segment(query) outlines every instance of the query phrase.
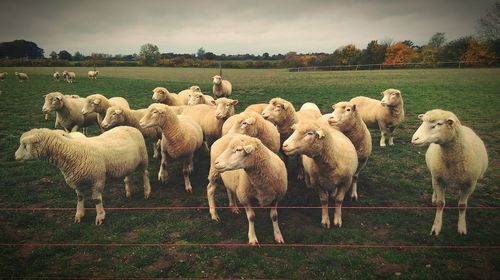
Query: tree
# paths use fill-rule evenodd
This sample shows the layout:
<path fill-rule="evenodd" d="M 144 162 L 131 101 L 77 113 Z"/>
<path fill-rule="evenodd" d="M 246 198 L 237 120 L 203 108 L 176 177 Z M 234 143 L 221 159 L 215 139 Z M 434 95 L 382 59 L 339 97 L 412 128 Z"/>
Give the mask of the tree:
<path fill-rule="evenodd" d="M 197 56 L 199 59 L 203 59 L 205 55 L 206 52 L 205 51 L 203 48 L 199 48 L 197 52 Z"/>
<path fill-rule="evenodd" d="M 73 60 L 78 61 L 84 60 L 85 56 L 81 53 L 78 50 L 73 56 Z"/>
<path fill-rule="evenodd" d="M 49 55 L 50 58 L 54 60 L 58 59 L 57 58 L 57 53 L 54 51 L 52 51 Z"/>
<path fill-rule="evenodd" d="M 466 63 L 472 64 L 478 62 L 482 64 L 493 62 L 495 59 L 495 55 L 491 53 L 488 49 L 488 47 L 485 43 L 481 43 L 476 40 L 475 38 L 471 37 L 469 40 L 469 42 L 467 50 L 464 55 L 464 59 Z"/>
<path fill-rule="evenodd" d="M 214 53 L 210 52 L 206 52 L 203 57 L 208 60 L 215 60 L 217 56 Z"/>
<path fill-rule="evenodd" d="M 350 44 L 348 45 L 343 47 L 338 50 L 338 59 L 340 64 L 345 65 L 349 65 L 356 64 L 360 61 L 359 60 L 361 54 L 361 50 L 357 49 L 354 44 Z"/>
<path fill-rule="evenodd" d="M 262 55 L 262 56 L 264 60 L 268 60 L 270 57 L 269 53 L 268 52 L 264 52 Z"/>
<path fill-rule="evenodd" d="M 0 58 L 22 58 L 37 59 L 44 58 L 44 50 L 38 47 L 36 43 L 24 40 L 16 40 L 11 42 L 6 42 L 0 43 Z"/>
<path fill-rule="evenodd" d="M 63 50 L 58 53 L 58 58 L 61 60 L 72 60 L 72 56 L 68 51 L 64 50 Z"/>
<path fill-rule="evenodd" d="M 365 64 L 380 64 L 384 62 L 385 58 L 385 54 L 387 47 L 387 45 L 383 44 L 379 44 L 377 40 L 372 40 L 362 52 L 360 60 L 360 63 Z"/>
<path fill-rule="evenodd" d="M 158 63 L 160 59 L 160 54 L 159 49 L 157 46 L 150 43 L 141 46 L 139 55 L 138 56 L 138 60 L 144 65 L 154 65 Z"/>
<path fill-rule="evenodd" d="M 445 45 L 444 45 L 439 54 L 439 60 L 442 61 L 461 61 L 464 57 L 469 45 L 469 42 L 472 37 L 468 36 L 464 37 L 451 41 Z"/>
<path fill-rule="evenodd" d="M 445 34 L 446 33 L 438 32 L 431 37 L 428 43 L 428 46 L 434 48 L 441 48 L 444 44 L 446 40 L 445 38 Z"/>
<path fill-rule="evenodd" d="M 496 40 L 500 39 L 500 3 L 496 1 L 491 8 L 484 16 L 480 18 L 479 23 L 477 28 L 478 32 L 479 38 L 485 41 L 492 40 Z"/>
<path fill-rule="evenodd" d="M 407 43 L 403 42 L 398 42 L 392 46 L 388 47 L 386 51 L 385 58 L 385 64 L 389 64 L 408 63 L 412 61 L 416 56 L 416 50 L 408 46 Z"/>

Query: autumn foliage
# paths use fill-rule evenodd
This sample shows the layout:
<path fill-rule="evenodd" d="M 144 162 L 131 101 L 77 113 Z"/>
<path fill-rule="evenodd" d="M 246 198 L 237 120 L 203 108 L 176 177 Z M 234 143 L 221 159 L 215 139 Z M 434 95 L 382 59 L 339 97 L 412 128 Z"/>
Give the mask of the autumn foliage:
<path fill-rule="evenodd" d="M 416 50 L 409 46 L 401 42 L 400 42 L 388 47 L 386 51 L 384 64 L 393 64 L 408 63 L 413 62 L 413 60 L 417 57 L 416 54 Z"/>

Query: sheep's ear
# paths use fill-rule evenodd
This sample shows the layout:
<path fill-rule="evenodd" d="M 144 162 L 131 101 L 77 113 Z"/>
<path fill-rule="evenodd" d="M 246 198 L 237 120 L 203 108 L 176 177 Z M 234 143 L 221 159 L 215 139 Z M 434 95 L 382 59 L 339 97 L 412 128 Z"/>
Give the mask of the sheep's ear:
<path fill-rule="evenodd" d="M 101 100 L 99 99 L 94 99 L 93 102 L 94 104 L 99 105 L 101 102 Z"/>
<path fill-rule="evenodd" d="M 217 105 L 216 101 L 215 100 L 211 100 L 211 102 L 213 105 Z"/>
<path fill-rule="evenodd" d="M 450 126 L 452 126 L 455 122 L 456 121 L 451 118 L 448 118 L 446 121 L 446 123 Z"/>
<path fill-rule="evenodd" d="M 118 114 L 122 114 L 122 110 L 120 109 L 118 109 L 114 111 L 116 112 L 114 113 Z"/>
<path fill-rule="evenodd" d="M 335 109 L 335 105 L 337 104 L 333 104 L 332 106 L 331 104 L 331 107 L 334 111 Z"/>
<path fill-rule="evenodd" d="M 293 124 L 291 127 L 291 129 L 295 131 L 296 127 L 296 124 Z"/>
<path fill-rule="evenodd" d="M 21 142 L 25 144 L 32 144 L 40 142 L 40 140 L 34 135 L 29 135 L 31 136 L 24 137 Z"/>
<path fill-rule="evenodd" d="M 255 150 L 255 146 L 250 144 L 248 145 L 243 146 L 243 150 L 244 150 L 246 154 L 250 154 L 251 153 Z"/>
<path fill-rule="evenodd" d="M 352 106 L 352 111 L 356 111 L 356 106 L 354 103 Z"/>
<path fill-rule="evenodd" d="M 316 133 L 318 139 L 323 139 L 321 138 L 325 137 L 324 131 L 320 129 L 321 130 L 317 130 Z"/>
<path fill-rule="evenodd" d="M 45 97 L 43 98 L 47 97 L 47 94 L 46 94 L 42 96 Z"/>
<path fill-rule="evenodd" d="M 54 97 L 56 98 L 54 99 L 60 100 L 58 101 L 62 100 L 62 96 L 58 95 Z"/>
<path fill-rule="evenodd" d="M 418 117 L 418 119 L 422 120 L 424 115 L 423 114 L 419 114 Z"/>
<path fill-rule="evenodd" d="M 254 117 L 250 117 L 246 119 L 245 122 L 250 125 L 256 124 L 255 123 L 256 119 Z"/>
<path fill-rule="evenodd" d="M 402 95 L 401 94 L 401 92 L 399 91 L 397 91 L 394 93 L 398 96 Z"/>
<path fill-rule="evenodd" d="M 234 106 L 238 104 L 239 101 L 237 100 L 232 100 L 230 104 Z"/>
<path fill-rule="evenodd" d="M 384 96 L 384 91 L 380 92 L 380 95 L 383 96 Z"/>
<path fill-rule="evenodd" d="M 288 104 L 284 103 L 280 105 L 284 108 L 283 109 L 287 110 L 286 109 L 288 108 Z"/>

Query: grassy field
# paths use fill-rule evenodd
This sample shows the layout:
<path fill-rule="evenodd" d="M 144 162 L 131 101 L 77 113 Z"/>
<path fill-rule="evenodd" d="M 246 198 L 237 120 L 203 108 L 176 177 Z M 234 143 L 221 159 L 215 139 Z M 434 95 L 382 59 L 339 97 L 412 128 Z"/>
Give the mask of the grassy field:
<path fill-rule="evenodd" d="M 94 226 L 95 211 L 89 211 L 81 224 L 73 224 L 74 211 L 0 211 L 0 278 L 19 277 L 187 277 L 230 278 L 369 279 L 383 278 L 500 279 L 500 255 L 498 249 L 398 248 L 254 247 L 182 246 L 189 244 L 246 244 L 247 221 L 244 214 L 235 215 L 226 209 L 219 210 L 222 222 L 211 221 L 207 210 L 206 193 L 208 158 L 202 151 L 195 156 L 195 171 L 192 176 L 193 194 L 184 193 L 180 164 L 173 164 L 169 167 L 171 178 L 166 186 L 156 181 L 159 164 L 157 160 L 150 160 L 152 191 L 151 199 L 145 201 L 138 190 L 131 199 L 125 199 L 122 182 L 108 182 L 103 196 L 105 208 L 188 206 L 201 207 L 184 210 L 152 211 L 108 211 L 105 223 L 101 226 Z M 344 201 L 344 206 L 431 206 L 431 182 L 424 158 L 426 147 L 413 147 L 409 140 L 420 123 L 416 116 L 430 109 L 441 108 L 455 112 L 464 124 L 473 128 L 486 143 L 490 160 L 489 169 L 469 201 L 469 206 L 500 206 L 500 130 L 500 69 L 453 69 L 449 70 L 415 70 L 290 73 L 284 70 L 224 70 L 224 76 L 233 82 L 233 97 L 239 100 L 238 111 L 252 103 L 265 102 L 276 95 L 290 100 L 298 107 L 305 102 L 316 102 L 324 114 L 331 111 L 331 104 L 360 95 L 380 98 L 379 92 L 390 87 L 401 89 L 405 102 L 406 120 L 396 132 L 394 147 L 378 148 L 379 132 L 372 130 L 374 145 L 373 153 L 359 179 L 359 202 Z M 20 134 L 32 128 L 53 126 L 53 120 L 45 121 L 41 112 L 44 94 L 54 91 L 84 96 L 98 92 L 110 96 L 124 96 L 134 108 L 147 107 L 151 102 L 152 88 L 163 85 L 175 93 L 195 83 L 206 93 L 211 91 L 211 76 L 218 73 L 216 69 L 142 68 L 102 68 L 98 81 L 84 78 L 87 69 L 77 69 L 77 82 L 70 84 L 51 80 L 52 68 L 0 69 L 10 73 L 6 81 L 0 83 L 0 207 L 57 207 L 76 208 L 76 198 L 57 168 L 40 161 L 19 163 L 13 160 Z M 467 211 L 468 236 L 459 236 L 457 232 L 458 209 L 445 209 L 443 231 L 439 237 L 429 236 L 435 210 L 395 209 L 344 209 L 342 228 L 324 229 L 320 226 L 320 209 L 279 209 L 280 226 L 287 244 L 326 244 L 432 246 L 500 246 L 500 220 L 497 209 L 471 209 Z M 320 206 L 317 194 L 293 178 L 294 171 L 289 173 L 289 190 L 281 206 Z M 58 247 L 4 246 L 11 243 L 146 244 L 180 244 L 174 247 L 148 246 L 114 247 L 78 246 Z M 260 243 L 270 244 L 274 242 L 268 210 L 256 210 L 256 230 Z M 451 188 L 447 193 L 447 206 L 457 206 L 457 191 Z M 12 73 L 20 70 L 27 72 L 31 80 L 20 84 Z M 225 190 L 217 190 L 217 205 L 227 205 Z M 98 129 L 92 128 L 91 134 L 98 134 Z"/>

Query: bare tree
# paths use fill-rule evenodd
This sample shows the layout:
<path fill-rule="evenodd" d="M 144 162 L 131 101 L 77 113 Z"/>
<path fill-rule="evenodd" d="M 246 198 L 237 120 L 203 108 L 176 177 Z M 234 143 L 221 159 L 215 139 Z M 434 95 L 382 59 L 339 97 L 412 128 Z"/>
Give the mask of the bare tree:
<path fill-rule="evenodd" d="M 500 39 L 500 2 L 495 2 L 491 8 L 484 16 L 479 19 L 479 23 L 477 28 L 478 32 L 479 38 L 483 40 L 495 40 Z"/>

